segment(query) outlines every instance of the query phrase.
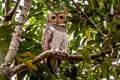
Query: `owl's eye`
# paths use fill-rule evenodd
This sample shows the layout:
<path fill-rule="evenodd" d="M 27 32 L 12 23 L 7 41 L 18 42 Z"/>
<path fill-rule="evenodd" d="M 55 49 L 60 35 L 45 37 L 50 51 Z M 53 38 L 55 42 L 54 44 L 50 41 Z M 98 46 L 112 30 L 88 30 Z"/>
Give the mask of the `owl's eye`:
<path fill-rule="evenodd" d="M 60 19 L 63 19 L 63 16 L 59 16 Z"/>
<path fill-rule="evenodd" d="M 64 13 L 60 13 L 58 16 L 58 20 L 59 24 L 63 24 L 67 21 L 66 16 Z"/>
<path fill-rule="evenodd" d="M 55 16 L 52 16 L 52 19 L 55 19 Z"/>

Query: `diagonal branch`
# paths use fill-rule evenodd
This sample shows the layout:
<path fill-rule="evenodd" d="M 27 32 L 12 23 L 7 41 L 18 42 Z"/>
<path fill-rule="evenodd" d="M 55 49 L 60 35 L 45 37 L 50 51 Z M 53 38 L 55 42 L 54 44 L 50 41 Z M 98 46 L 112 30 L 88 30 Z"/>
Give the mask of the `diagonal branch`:
<path fill-rule="evenodd" d="M 19 5 L 20 1 L 21 0 L 17 0 L 17 1 L 13 9 L 10 11 L 9 15 L 12 15 L 13 17 L 13 15 L 16 11 Z"/>
<path fill-rule="evenodd" d="M 16 56 L 17 52 L 20 42 L 22 31 L 22 29 L 23 25 L 22 25 L 24 22 L 28 12 L 29 11 L 32 4 L 32 0 L 24 0 L 24 5 L 20 14 L 18 21 L 18 23 L 21 23 L 19 24 L 15 27 L 15 32 L 13 34 L 10 44 L 8 52 L 5 58 L 5 63 L 7 64 L 12 61 L 12 59 Z"/>
<path fill-rule="evenodd" d="M 5 0 L 5 16 L 9 13 L 10 9 L 10 0 Z"/>
<path fill-rule="evenodd" d="M 74 1 L 75 0 L 72 0 L 73 4 L 77 9 L 78 10 L 82 13 L 87 20 L 95 27 L 102 37 L 103 36 L 104 38 L 108 37 L 108 36 L 104 34 L 98 29 L 96 24 L 83 12 Z"/>
<path fill-rule="evenodd" d="M 11 11 L 7 12 L 7 14 L 6 14 L 4 19 L 2 23 L 6 22 L 12 19 L 12 17 L 16 11 L 19 5 L 20 1 L 21 0 L 17 0 L 17 1 L 14 7 Z"/>
<path fill-rule="evenodd" d="M 69 61 L 84 61 L 84 59 L 82 55 L 72 55 L 70 54 L 66 56 L 64 55 L 58 55 L 57 52 L 56 52 L 53 50 L 48 50 L 42 53 L 36 57 L 31 61 L 34 65 L 35 64 L 43 60 L 49 56 L 54 56 L 55 58 L 64 60 Z M 13 73 L 11 74 L 13 75 L 20 72 L 25 69 L 28 68 L 24 63 L 22 64 L 21 64 L 11 68 L 10 71 L 11 69 Z M 109 50 L 105 50 L 101 52 L 95 53 L 97 54 L 92 54 L 90 55 L 91 59 L 95 59 L 99 57 L 104 56 L 107 54 L 111 54 L 111 49 L 107 49 Z"/>

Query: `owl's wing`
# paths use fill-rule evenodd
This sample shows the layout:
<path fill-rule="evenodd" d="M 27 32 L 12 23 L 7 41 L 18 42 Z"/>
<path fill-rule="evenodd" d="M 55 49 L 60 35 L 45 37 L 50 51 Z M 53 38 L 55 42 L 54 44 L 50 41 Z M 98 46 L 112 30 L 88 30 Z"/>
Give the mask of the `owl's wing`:
<path fill-rule="evenodd" d="M 51 29 L 50 30 L 50 26 L 46 26 L 46 27 L 43 33 L 42 40 L 42 47 L 43 51 L 49 50 L 51 48 L 50 43 L 51 42 L 53 33 Z"/>

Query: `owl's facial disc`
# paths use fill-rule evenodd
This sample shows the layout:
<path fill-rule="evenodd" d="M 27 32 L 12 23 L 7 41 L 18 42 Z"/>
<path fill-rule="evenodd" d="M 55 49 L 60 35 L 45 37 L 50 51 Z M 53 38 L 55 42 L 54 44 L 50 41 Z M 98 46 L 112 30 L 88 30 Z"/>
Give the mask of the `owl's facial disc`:
<path fill-rule="evenodd" d="M 65 25 L 66 23 L 65 24 L 66 20 L 67 22 L 66 15 L 62 13 L 58 15 L 58 25 Z"/>
<path fill-rule="evenodd" d="M 50 14 L 49 18 L 49 22 L 53 24 L 56 24 L 57 20 L 57 16 L 54 14 Z"/>

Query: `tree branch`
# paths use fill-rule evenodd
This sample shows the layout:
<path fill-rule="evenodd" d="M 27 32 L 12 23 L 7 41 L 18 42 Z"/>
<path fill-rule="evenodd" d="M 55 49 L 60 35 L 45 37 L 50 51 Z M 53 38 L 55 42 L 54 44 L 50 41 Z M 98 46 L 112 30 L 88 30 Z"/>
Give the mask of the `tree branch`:
<path fill-rule="evenodd" d="M 10 12 L 9 14 L 12 15 L 15 13 L 19 5 L 20 1 L 21 0 L 17 0 L 17 1 L 14 7 Z"/>
<path fill-rule="evenodd" d="M 68 61 L 84 61 L 84 59 L 82 55 L 72 55 L 70 54 L 66 56 L 64 55 L 58 55 L 57 52 L 56 52 L 53 50 L 48 50 L 42 53 L 36 57 L 31 61 L 29 62 L 33 62 L 31 63 L 35 64 L 43 60 L 49 56 L 54 56 L 54 58 L 60 59 Z M 13 73 L 11 74 L 13 75 L 20 72 L 25 69 L 27 68 L 27 64 L 26 66 L 23 62 L 23 64 L 21 64 L 11 68 L 10 71 L 11 69 Z M 99 57 L 104 56 L 107 54 L 110 54 L 111 53 L 111 49 L 107 49 L 109 50 L 105 50 L 101 52 L 95 53 L 97 54 L 92 54 L 90 55 L 91 59 L 95 59 Z"/>
<path fill-rule="evenodd" d="M 77 9 L 78 10 L 82 13 L 87 20 L 95 27 L 102 37 L 103 36 L 105 38 L 109 36 L 104 34 L 97 28 L 97 25 L 84 13 L 77 5 L 74 1 L 75 0 L 72 0 L 73 4 Z"/>
<path fill-rule="evenodd" d="M 9 13 L 10 9 L 10 0 L 5 0 L 5 16 Z"/>
<path fill-rule="evenodd" d="M 2 23 L 6 22 L 12 19 L 12 17 L 16 11 L 19 5 L 20 1 L 21 0 L 17 0 L 17 1 L 14 7 L 11 11 L 7 12 L 7 14 L 6 14 L 4 19 Z"/>
<path fill-rule="evenodd" d="M 19 25 L 22 24 L 23 24 L 27 15 L 28 11 L 29 11 L 32 4 L 32 0 L 24 0 L 24 5 L 20 14 L 18 21 L 18 23 L 21 23 L 19 24 L 15 27 L 15 32 L 13 34 L 12 40 L 11 40 L 8 52 L 5 58 L 5 63 L 7 64 L 12 61 L 12 59 L 16 56 L 18 47 L 19 47 L 20 39 L 21 39 L 22 29 L 23 25 Z"/>

